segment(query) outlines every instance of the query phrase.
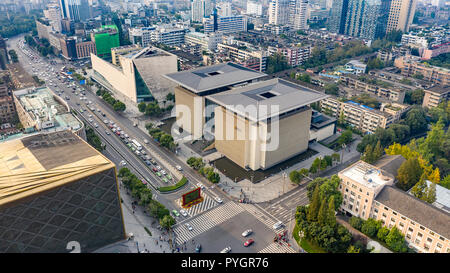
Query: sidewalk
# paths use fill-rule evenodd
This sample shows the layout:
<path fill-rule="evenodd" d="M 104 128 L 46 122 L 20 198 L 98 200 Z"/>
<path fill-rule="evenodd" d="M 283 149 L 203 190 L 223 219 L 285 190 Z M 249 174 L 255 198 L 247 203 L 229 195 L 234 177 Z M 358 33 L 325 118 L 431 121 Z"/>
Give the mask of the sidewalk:
<path fill-rule="evenodd" d="M 146 214 L 141 206 L 137 206 L 133 214 L 133 209 L 131 203 L 134 201 L 130 194 L 127 194 L 127 191 L 124 186 L 120 186 L 120 195 L 123 200 L 123 203 L 121 203 L 126 234 L 129 235 L 131 232 L 134 236 L 134 239 L 121 241 L 104 247 L 95 251 L 97 253 L 137 253 L 139 248 L 139 252 L 160 253 L 170 253 L 172 252 L 168 242 L 169 236 L 164 234 L 156 227 L 159 226 L 158 220 Z M 152 235 L 150 236 L 143 227 L 148 228 Z M 162 242 L 159 239 L 161 235 L 164 239 Z"/>

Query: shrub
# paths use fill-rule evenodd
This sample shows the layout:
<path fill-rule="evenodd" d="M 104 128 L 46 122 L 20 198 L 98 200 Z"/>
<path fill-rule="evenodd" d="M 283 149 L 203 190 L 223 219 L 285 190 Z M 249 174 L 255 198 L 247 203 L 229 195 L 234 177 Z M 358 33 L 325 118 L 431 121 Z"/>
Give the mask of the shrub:
<path fill-rule="evenodd" d="M 356 217 L 352 216 L 349 221 L 350 225 L 356 229 L 360 231 L 361 231 L 362 226 L 364 222 L 364 220 L 358 217 Z"/>
<path fill-rule="evenodd" d="M 175 185 L 163 187 L 158 188 L 159 191 L 162 192 L 166 192 L 175 190 L 183 186 L 188 182 L 187 178 L 183 176 L 183 178 L 177 183 Z"/>

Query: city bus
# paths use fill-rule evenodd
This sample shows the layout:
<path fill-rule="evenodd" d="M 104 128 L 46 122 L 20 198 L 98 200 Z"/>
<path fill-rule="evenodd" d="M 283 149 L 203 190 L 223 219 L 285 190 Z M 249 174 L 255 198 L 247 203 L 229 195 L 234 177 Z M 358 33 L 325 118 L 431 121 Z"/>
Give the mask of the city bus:
<path fill-rule="evenodd" d="M 132 144 L 138 151 L 142 150 L 142 145 L 138 143 L 135 139 L 132 140 Z"/>

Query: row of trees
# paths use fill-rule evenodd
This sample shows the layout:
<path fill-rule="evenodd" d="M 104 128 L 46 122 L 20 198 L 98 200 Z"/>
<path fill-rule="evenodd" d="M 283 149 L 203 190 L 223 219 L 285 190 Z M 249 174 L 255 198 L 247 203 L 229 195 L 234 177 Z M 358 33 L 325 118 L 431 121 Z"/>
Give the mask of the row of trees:
<path fill-rule="evenodd" d="M 149 134 L 157 141 L 158 141 L 161 146 L 165 147 L 171 151 L 175 151 L 177 145 L 174 141 L 173 137 L 169 134 L 166 133 L 159 128 L 155 127 L 154 127 L 152 123 L 148 123 L 147 125 L 146 123 L 146 130 L 147 128 Z"/>
<path fill-rule="evenodd" d="M 318 157 L 314 160 L 309 169 L 305 168 L 303 168 L 299 170 L 294 170 L 290 172 L 289 177 L 292 183 L 299 184 L 302 180 L 302 179 L 310 174 L 315 174 L 326 169 L 328 167 L 333 165 L 333 162 L 338 162 L 340 159 L 340 155 L 337 153 L 333 153 L 331 156 L 327 155 L 322 158 Z"/>
<path fill-rule="evenodd" d="M 298 206 L 296 213 L 296 223 L 302 233 L 305 239 L 317 245 L 325 250 L 325 251 L 333 253 L 340 253 L 347 252 L 351 244 L 352 236 L 348 230 L 336 221 L 336 207 L 340 206 L 340 202 L 342 202 L 342 196 L 336 201 L 336 194 L 329 194 L 324 185 L 333 189 L 337 190 L 340 180 L 337 176 L 333 176 L 330 180 L 334 182 L 326 181 L 321 184 L 315 183 L 314 189 L 311 197 L 309 206 Z M 340 195 L 339 191 L 336 192 Z"/>
<path fill-rule="evenodd" d="M 177 221 L 170 215 L 170 211 L 162 204 L 157 201 L 152 199 L 152 192 L 147 186 L 142 183 L 142 181 L 127 168 L 121 168 L 119 171 L 118 177 L 120 177 L 124 185 L 131 193 L 132 197 L 139 200 L 139 205 L 146 207 L 150 215 L 158 219 L 161 227 L 168 229 L 172 227 Z"/>
<path fill-rule="evenodd" d="M 155 100 L 147 104 L 144 102 L 139 103 L 138 106 L 139 111 L 146 114 L 144 115 L 147 115 L 153 117 L 160 117 L 165 113 L 169 112 L 173 109 L 174 105 L 170 105 L 165 108 L 161 108 L 158 103 L 159 102 Z"/>
<path fill-rule="evenodd" d="M 101 152 L 102 151 L 105 149 L 105 144 L 102 143 L 98 135 L 96 135 L 94 130 L 90 127 L 87 127 L 85 130 L 86 134 L 87 142 L 97 150 Z"/>
<path fill-rule="evenodd" d="M 384 226 L 381 220 L 377 221 L 373 218 L 369 218 L 366 221 L 358 217 L 351 217 L 349 222 L 351 226 L 365 234 L 373 239 L 377 239 L 382 242 L 387 244 L 388 248 L 395 252 L 405 253 L 409 251 L 409 249 L 403 235 L 397 227 L 395 226 L 390 229 Z"/>
<path fill-rule="evenodd" d="M 14 63 L 17 63 L 18 61 L 18 57 L 16 52 L 14 52 L 16 51 L 12 49 L 8 51 L 9 56 L 11 57 L 11 61 Z"/>
<path fill-rule="evenodd" d="M 372 145 L 367 145 L 365 150 L 363 154 L 361 156 L 361 160 L 362 160 L 370 164 L 371 164 L 377 161 L 384 153 L 382 146 L 381 148 L 381 143 L 382 142 L 378 141 L 374 148 Z"/>
<path fill-rule="evenodd" d="M 285 70 L 291 67 L 289 65 L 287 62 L 286 57 L 279 53 L 276 53 L 268 57 L 267 62 L 266 72 L 270 74 Z"/>
<path fill-rule="evenodd" d="M 189 166 L 200 173 L 203 176 L 207 178 L 210 182 L 215 183 L 219 183 L 220 181 L 220 175 L 216 172 L 214 172 L 214 168 L 212 167 L 206 167 L 204 162 L 203 162 L 202 158 L 194 157 L 189 157 L 186 162 Z"/>
<path fill-rule="evenodd" d="M 98 89 L 96 93 L 99 96 L 101 96 L 103 100 L 104 100 L 113 107 L 114 111 L 121 112 L 125 111 L 126 109 L 126 105 L 122 102 L 121 101 L 116 99 L 107 91 L 103 89 Z"/>

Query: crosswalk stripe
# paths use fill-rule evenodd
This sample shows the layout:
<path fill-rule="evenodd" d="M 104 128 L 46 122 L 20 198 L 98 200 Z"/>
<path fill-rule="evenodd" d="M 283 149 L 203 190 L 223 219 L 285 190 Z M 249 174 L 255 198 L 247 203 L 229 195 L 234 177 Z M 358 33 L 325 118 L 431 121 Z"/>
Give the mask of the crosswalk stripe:
<path fill-rule="evenodd" d="M 218 203 L 207 195 L 204 195 L 204 201 L 186 210 L 187 211 L 189 215 L 194 216 L 200 213 L 218 205 Z"/>
<path fill-rule="evenodd" d="M 284 242 L 283 241 L 281 246 L 279 243 L 272 243 L 270 244 L 266 247 L 258 252 L 259 253 L 296 253 L 296 251 L 292 248 L 287 245 L 288 244 Z"/>
<path fill-rule="evenodd" d="M 240 213 L 244 211 L 244 209 L 233 202 L 227 202 L 227 203 L 206 212 L 197 217 L 192 219 L 189 223 L 194 229 L 190 232 L 184 224 L 175 226 L 174 231 L 177 236 L 176 241 L 178 244 L 182 244 L 184 242 L 189 242 L 191 239 L 215 226 L 216 226 Z"/>

